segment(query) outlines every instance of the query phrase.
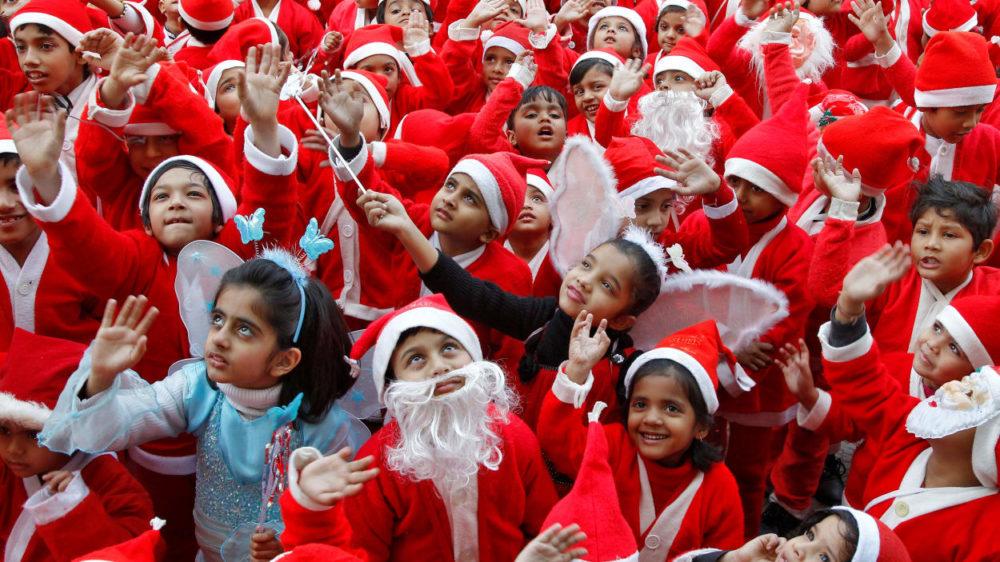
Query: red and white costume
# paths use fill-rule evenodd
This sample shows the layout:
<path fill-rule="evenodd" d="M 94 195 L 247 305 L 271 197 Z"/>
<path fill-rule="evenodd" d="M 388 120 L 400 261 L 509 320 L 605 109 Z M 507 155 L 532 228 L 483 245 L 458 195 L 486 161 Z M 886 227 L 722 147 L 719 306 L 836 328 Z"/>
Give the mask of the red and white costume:
<path fill-rule="evenodd" d="M 255 17 L 262 17 L 266 18 L 275 24 L 284 32 L 288 39 L 288 47 L 295 59 L 306 57 L 320 44 L 323 36 L 323 27 L 315 14 L 294 0 L 279 0 L 269 14 L 264 14 L 256 0 L 247 0 L 238 6 L 235 10 L 233 22 L 238 22 Z"/>

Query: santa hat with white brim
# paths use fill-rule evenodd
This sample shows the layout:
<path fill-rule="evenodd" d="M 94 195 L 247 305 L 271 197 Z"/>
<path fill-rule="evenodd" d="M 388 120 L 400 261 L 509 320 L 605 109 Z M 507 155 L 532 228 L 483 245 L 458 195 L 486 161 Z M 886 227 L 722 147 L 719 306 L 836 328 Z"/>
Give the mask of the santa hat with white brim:
<path fill-rule="evenodd" d="M 205 82 L 205 96 L 208 103 L 211 108 L 215 109 L 216 104 L 215 100 L 219 83 L 224 73 L 229 70 L 236 68 L 245 68 L 245 63 L 241 60 L 223 60 L 211 67 Z"/>
<path fill-rule="evenodd" d="M 362 70 L 341 71 L 341 77 L 347 80 L 351 80 L 361 85 L 372 101 L 378 113 L 379 117 L 380 128 L 383 132 L 383 136 L 388 133 L 391 120 L 391 112 L 389 108 L 389 99 L 385 88 L 387 83 L 385 77 L 380 75 Z"/>
<path fill-rule="evenodd" d="M 844 506 L 833 506 L 833 510 L 845 512 L 853 518 L 858 528 L 858 538 L 854 554 L 847 562 L 910 562 L 910 557 L 905 545 L 897 535 L 886 525 L 865 512 Z"/>
<path fill-rule="evenodd" d="M 719 66 L 713 61 L 701 45 L 695 40 L 689 37 L 683 37 L 677 43 L 669 54 L 658 59 L 655 64 L 653 74 L 654 78 L 661 73 L 670 70 L 680 71 L 695 79 L 708 72 L 720 70 Z"/>
<path fill-rule="evenodd" d="M 178 0 L 177 6 L 180 17 L 191 26 L 197 29 L 205 31 L 216 31 L 226 28 L 233 21 L 234 13 L 234 8 L 232 0 Z"/>
<path fill-rule="evenodd" d="M 987 42 L 983 36 L 975 33 L 955 31 L 938 33 L 927 43 L 921 64 L 917 69 L 914 85 L 914 101 L 918 108 L 956 107 L 987 104 L 993 101 L 998 81 L 990 57 Z"/>
<path fill-rule="evenodd" d="M 626 19 L 632 26 L 641 43 L 641 59 L 645 60 L 648 50 L 646 27 L 642 17 L 634 10 L 627 8 L 616 6 L 610 6 L 601 9 L 590 18 L 588 25 L 587 45 L 588 49 L 592 49 L 594 37 L 598 25 L 601 20 L 610 17 L 620 17 Z"/>
<path fill-rule="evenodd" d="M 94 28 L 84 7 L 80 2 L 73 0 L 32 0 L 17 11 L 9 23 L 9 27 L 12 31 L 28 24 L 42 25 L 51 29 L 74 47 L 78 46 L 83 36 Z"/>
<path fill-rule="evenodd" d="M 554 195 L 554 189 L 549 181 L 546 173 L 541 168 L 534 168 L 528 170 L 526 177 L 528 187 L 533 187 L 539 190 L 545 197 L 547 201 L 550 201 Z"/>
<path fill-rule="evenodd" d="M 152 188 L 152 178 L 158 177 L 161 169 L 174 166 L 178 162 L 185 162 L 194 166 L 207 177 L 209 184 L 208 188 L 213 189 L 219 204 L 223 223 L 231 219 L 236 214 L 237 203 L 231 187 L 233 184 L 226 174 L 213 164 L 199 157 L 190 155 L 181 155 L 168 158 L 151 171 L 144 182 L 139 200 L 139 208 L 142 213 L 143 202 L 149 197 L 149 192 Z"/>
<path fill-rule="evenodd" d="M 448 175 L 463 173 L 469 176 L 477 186 L 483 198 L 492 225 L 503 235 L 507 233 L 523 206 L 527 187 L 526 178 L 528 169 L 546 166 L 546 161 L 533 159 L 507 152 L 489 154 L 475 154 L 467 156 L 458 162 Z"/>
<path fill-rule="evenodd" d="M 422 85 L 408 56 L 396 47 L 403 42 L 403 30 L 396 26 L 381 24 L 376 24 L 363 27 L 352 32 L 345 50 L 345 57 L 343 61 L 343 68 L 349 69 L 368 57 L 381 54 L 393 58 L 411 85 L 416 86 Z"/>
<path fill-rule="evenodd" d="M 13 423 L 23 428 L 40 431 L 51 414 L 67 381 L 77 369 L 87 347 L 79 343 L 32 333 L 15 327 L 5 362 L 0 369 L 0 421 Z"/>

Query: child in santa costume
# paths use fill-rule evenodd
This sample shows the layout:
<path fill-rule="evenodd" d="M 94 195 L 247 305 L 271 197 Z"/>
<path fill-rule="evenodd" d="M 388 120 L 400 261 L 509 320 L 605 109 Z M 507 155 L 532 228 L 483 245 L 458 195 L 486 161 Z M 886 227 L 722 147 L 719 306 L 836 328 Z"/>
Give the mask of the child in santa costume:
<path fill-rule="evenodd" d="M 529 537 L 541 532 L 543 519 L 556 500 L 536 439 L 524 423 L 509 410 L 517 403 L 499 366 L 485 361 L 473 328 L 449 309 L 442 296 L 422 298 L 372 324 L 355 344 L 351 354 L 356 359 L 371 351 L 376 389 L 393 420 L 373 436 L 358 452 L 361 457 L 372 455 L 379 470 L 375 479 L 343 502 L 353 535 L 352 545 L 365 550 L 371 560 L 406 560 L 415 557 L 439 560 L 513 560 Z M 308 529 L 290 529 L 300 541 L 323 542 L 331 530 L 321 522 L 337 515 L 312 496 L 294 493 L 282 502 L 287 511 L 294 506 L 297 516 L 288 523 L 307 523 L 302 509 L 313 509 Z M 308 464 L 297 479 L 300 491 L 310 489 Z M 294 453 L 293 467 L 306 452 L 318 459 L 315 451 Z"/>
<path fill-rule="evenodd" d="M 653 66 L 661 58 L 669 54 L 682 38 L 689 37 L 704 45 L 707 41 L 710 34 L 707 27 L 707 8 L 702 0 L 668 0 L 661 2 L 654 0 L 643 0 L 637 3 L 635 10 L 644 20 L 647 31 L 647 43 L 652 46 L 658 46 L 660 50 L 651 49 L 646 61 Z"/>
<path fill-rule="evenodd" d="M 141 486 L 112 455 L 79 452 L 71 456 L 54 452 L 37 443 L 36 437 L 55 407 L 60 390 L 86 350 L 84 345 L 16 329 L 12 347 L 0 372 L 0 479 L 5 501 L 4 509 L 0 510 L 0 544 L 4 561 L 69 561 L 92 550 L 127 540 L 141 533 L 153 514 L 151 500 Z"/>
<path fill-rule="evenodd" d="M 212 47 L 226 32 L 233 22 L 234 8 L 231 0 L 177 0 L 177 7 L 181 22 L 187 32 L 186 37 L 178 36 L 170 47 L 176 50 L 172 53 L 174 60 L 181 61 L 196 69 L 206 69 L 213 64 L 209 57 Z M 183 42 L 181 46 L 177 46 L 178 42 Z"/>
<path fill-rule="evenodd" d="M 753 128 L 735 143 L 725 163 L 725 180 L 733 189 L 749 230 L 749 243 L 728 269 L 730 273 L 771 282 L 786 295 L 790 304 L 789 315 L 738 355 L 740 362 L 757 384 L 754 389 L 726 401 L 719 413 L 728 424 L 729 435 L 726 462 L 739 483 L 745 518 L 745 538 L 757 535 L 767 476 L 779 450 L 784 428 L 794 417 L 794 399 L 784 386 L 779 367 L 772 364 L 773 350 L 802 337 L 805 323 L 812 306 L 806 286 L 812 243 L 807 234 L 788 220 L 786 211 L 796 203 L 806 166 L 806 116 L 805 99 L 808 85 L 801 84 L 777 114 Z M 704 224 L 705 219 L 697 212 L 682 225 L 682 230 Z"/>
<path fill-rule="evenodd" d="M 253 17 L 263 17 L 274 23 L 284 32 L 288 39 L 288 48 L 295 60 L 307 58 L 319 44 L 323 35 L 323 29 L 318 17 L 301 4 L 295 1 L 267 0 L 247 0 L 239 5 L 234 12 L 233 22 L 237 23 Z"/>
<path fill-rule="evenodd" d="M 824 373 L 832 388 L 833 401 L 851 417 L 879 452 L 862 496 L 866 512 L 881 520 L 900 537 L 914 560 L 946 560 L 993 559 L 1000 553 L 995 537 L 999 528 L 996 519 L 981 516 L 999 508 L 1000 498 L 997 494 L 997 439 L 1000 434 L 1000 375 L 991 367 L 984 367 L 959 381 L 948 381 L 923 401 L 902 392 L 887 371 L 866 323 L 864 305 L 908 269 L 906 249 L 898 244 L 858 263 L 844 281 L 844 287 L 830 322 L 820 330 L 824 359 Z M 808 357 L 789 356 L 789 369 L 807 369 Z"/>
<path fill-rule="evenodd" d="M 504 247 L 527 263 L 532 274 L 533 281 L 537 279 L 540 270 L 546 263 L 550 269 L 552 264 L 548 259 L 548 246 L 552 223 L 549 202 L 554 195 L 554 191 L 544 171 L 540 169 L 529 169 L 526 176 L 527 186 L 524 204 L 504 242 Z M 537 286 L 533 284 L 533 295 L 540 296 L 536 290 Z"/>
<path fill-rule="evenodd" d="M 241 60 L 224 60 L 211 67 L 204 73 L 205 79 L 205 98 L 208 103 L 209 108 L 216 112 L 222 120 L 225 132 L 231 136 L 236 128 L 236 122 L 240 112 L 240 105 L 238 91 L 238 86 L 241 78 L 245 76 L 245 63 Z"/>
<path fill-rule="evenodd" d="M 800 559 L 841 560 L 845 562 L 910 562 L 911 558 L 900 538 L 884 523 L 864 512 L 847 507 L 836 507 L 818 510 L 803 523 L 801 534 L 787 540 L 774 534 L 763 535 L 755 538 L 736 550 L 699 549 L 675 558 L 673 562 L 748 562 L 773 559 L 790 560 Z"/>
<path fill-rule="evenodd" d="M 642 545 L 641 558 L 668 560 L 682 552 L 708 544 L 722 544 L 735 549 L 742 541 L 741 510 L 735 478 L 723 464 L 717 464 L 719 451 L 704 441 L 712 425 L 713 416 L 719 405 L 715 390 L 719 383 L 716 369 L 721 355 L 733 366 L 737 360 L 721 343 L 715 323 L 708 320 L 666 337 L 654 348 L 632 359 L 619 388 L 623 422 L 603 426 L 609 445 L 606 457 L 614 475 L 620 508 L 637 542 Z M 559 471 L 575 477 L 585 456 L 587 438 L 580 409 L 595 381 L 591 369 L 601 358 L 610 342 L 605 332 L 606 322 L 602 322 L 591 336 L 593 315 L 580 313 L 573 328 L 569 359 L 562 364 L 542 407 L 537 431 L 545 455 Z"/>
<path fill-rule="evenodd" d="M 181 154 L 197 154 L 221 168 L 228 176 L 234 176 L 232 139 L 224 132 L 221 121 L 190 88 L 185 76 L 171 63 L 159 64 L 156 60 L 166 55 L 164 48 L 157 48 L 150 37 L 129 36 L 114 58 L 122 57 L 108 77 L 101 79 L 88 101 L 86 123 L 76 141 L 77 149 L 81 154 L 104 155 L 100 159 L 88 158 L 80 161 L 77 167 L 79 183 L 99 206 L 103 218 L 118 231 L 142 228 L 142 218 L 137 211 L 142 187 L 150 172 L 166 159 Z M 144 82 L 136 83 L 140 76 L 145 76 Z"/>
<path fill-rule="evenodd" d="M 643 65 L 639 59 L 624 60 L 610 47 L 606 47 L 599 50 L 591 50 L 580 56 L 574 64 L 569 74 L 569 94 L 574 101 L 573 109 L 578 113 L 567 122 L 568 135 L 580 134 L 588 136 L 606 147 L 612 136 L 624 136 L 628 134 L 629 121 L 635 119 L 638 98 L 650 91 L 645 79 L 650 69 L 649 65 Z"/>

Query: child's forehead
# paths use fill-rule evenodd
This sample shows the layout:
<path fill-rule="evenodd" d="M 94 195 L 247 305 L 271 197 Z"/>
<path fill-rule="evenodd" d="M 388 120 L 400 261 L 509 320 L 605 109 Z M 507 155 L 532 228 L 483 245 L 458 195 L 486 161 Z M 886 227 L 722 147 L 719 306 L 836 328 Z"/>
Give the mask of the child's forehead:
<path fill-rule="evenodd" d="M 378 54 L 371 55 L 362 59 L 357 63 L 357 67 L 361 68 L 368 67 L 375 67 L 389 65 L 396 67 L 398 62 L 390 55 L 380 53 Z"/>
<path fill-rule="evenodd" d="M 477 183 L 467 174 L 463 172 L 454 172 L 448 177 L 448 181 L 453 182 L 457 187 L 470 190 L 481 197 L 482 195 Z"/>
<path fill-rule="evenodd" d="M 629 29 L 633 29 L 631 22 L 625 18 L 621 16 L 604 16 L 598 23 L 598 25 L 618 25 L 625 24 Z"/>
<path fill-rule="evenodd" d="M 420 326 L 404 337 L 400 338 L 395 348 L 395 351 L 402 351 L 408 348 L 418 347 L 438 344 L 438 343 L 451 340 L 461 345 L 454 337 L 446 333 L 435 328 L 424 326 Z"/>
<path fill-rule="evenodd" d="M 935 207 L 929 207 L 923 211 L 917 221 L 919 223 L 942 223 L 951 226 L 956 226 L 961 227 L 964 231 L 969 229 L 957 219 L 953 210 L 949 208 Z"/>
<path fill-rule="evenodd" d="M 208 186 L 204 175 L 202 172 L 183 167 L 175 167 L 165 171 L 157 180 L 152 189 L 168 189 L 178 187 L 189 187 L 196 186 L 207 190 Z"/>
<path fill-rule="evenodd" d="M 555 99 L 548 99 L 540 96 L 533 100 L 528 101 L 519 106 L 517 110 L 516 116 L 521 117 L 525 113 L 533 111 L 538 112 L 544 112 L 558 110 L 561 114 L 563 111 L 561 106 Z"/>
<path fill-rule="evenodd" d="M 50 28 L 40 25 L 32 23 L 27 23 L 14 30 L 13 34 L 14 40 L 27 40 L 50 39 L 58 41 L 59 43 L 69 45 L 68 41 Z"/>

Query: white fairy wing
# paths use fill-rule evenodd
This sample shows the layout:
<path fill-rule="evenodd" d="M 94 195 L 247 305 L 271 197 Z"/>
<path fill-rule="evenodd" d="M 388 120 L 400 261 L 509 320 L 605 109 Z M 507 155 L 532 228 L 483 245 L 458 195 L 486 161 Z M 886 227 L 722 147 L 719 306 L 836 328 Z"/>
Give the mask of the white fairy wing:
<path fill-rule="evenodd" d="M 374 347 L 359 360 L 360 373 L 354 384 L 346 394 L 336 401 L 337 405 L 346 412 L 359 419 L 377 418 L 381 408 L 372 373 L 372 359 L 374 352 Z M 360 337 L 364 330 L 357 330 L 350 333 L 352 343 Z"/>
<path fill-rule="evenodd" d="M 617 235 L 621 222 L 615 178 L 612 167 L 603 159 L 601 147 L 582 134 L 568 138 L 563 150 L 547 174 L 555 192 L 549 206 L 553 225 L 549 246 L 549 253 L 553 266 L 562 276 L 597 245 Z"/>
<path fill-rule="evenodd" d="M 636 349 L 650 350 L 665 336 L 702 321 L 715 320 L 723 343 L 736 354 L 788 315 L 788 302 L 784 293 L 769 283 L 755 279 L 750 279 L 715 270 L 696 270 L 689 273 L 680 273 L 668 276 L 655 303 L 640 315 L 630 333 Z"/>
<path fill-rule="evenodd" d="M 244 263 L 239 256 L 227 248 L 214 242 L 203 240 L 197 240 L 185 246 L 178 255 L 175 287 L 181 318 L 187 330 L 189 345 L 189 352 L 192 357 L 204 357 L 204 346 L 210 325 L 210 315 L 221 280 L 226 271 Z"/>

